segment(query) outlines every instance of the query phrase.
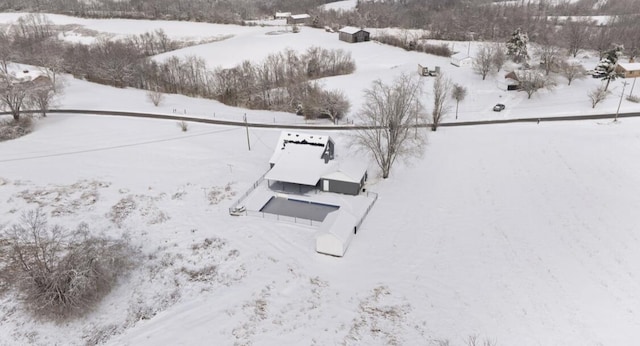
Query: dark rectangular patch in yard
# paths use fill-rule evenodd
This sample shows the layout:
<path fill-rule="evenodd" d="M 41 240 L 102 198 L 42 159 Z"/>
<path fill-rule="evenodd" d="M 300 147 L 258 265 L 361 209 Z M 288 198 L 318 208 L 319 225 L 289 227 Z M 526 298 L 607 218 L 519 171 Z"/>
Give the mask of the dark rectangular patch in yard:
<path fill-rule="evenodd" d="M 329 213 L 340 208 L 337 206 L 318 203 L 314 202 L 283 198 L 273 196 L 260 210 L 261 212 L 299 218 L 322 222 L 328 214 Z"/>

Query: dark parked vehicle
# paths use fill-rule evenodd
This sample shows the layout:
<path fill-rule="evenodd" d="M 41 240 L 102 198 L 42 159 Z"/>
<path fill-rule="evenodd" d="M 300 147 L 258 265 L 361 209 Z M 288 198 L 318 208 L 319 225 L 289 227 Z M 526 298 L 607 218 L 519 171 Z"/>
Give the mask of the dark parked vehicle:
<path fill-rule="evenodd" d="M 499 112 L 505 109 L 506 108 L 504 104 L 499 104 L 501 103 L 497 104 L 493 107 L 493 111 Z"/>

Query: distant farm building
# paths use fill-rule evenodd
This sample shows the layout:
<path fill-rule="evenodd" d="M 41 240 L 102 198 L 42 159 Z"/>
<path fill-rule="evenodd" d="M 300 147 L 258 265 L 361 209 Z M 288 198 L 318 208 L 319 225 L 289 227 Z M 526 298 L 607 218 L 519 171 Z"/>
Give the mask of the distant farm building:
<path fill-rule="evenodd" d="M 473 62 L 473 59 L 468 55 L 464 53 L 457 53 L 453 55 L 452 55 L 450 59 L 450 63 L 455 66 L 460 67 L 467 67 L 472 66 Z"/>
<path fill-rule="evenodd" d="M 617 67 L 616 65 L 615 71 L 623 78 L 636 78 L 640 77 L 640 63 L 636 63 L 632 62 L 624 63 L 618 62 Z"/>
<path fill-rule="evenodd" d="M 286 184 L 291 188 L 297 186 L 300 191 L 304 189 L 315 188 L 328 192 L 334 192 L 352 195 L 358 195 L 366 182 L 367 176 L 366 166 L 351 162 L 335 162 L 334 157 L 334 141 L 328 136 L 307 134 L 284 131 L 281 135 L 270 161 L 271 170 L 264 176 L 268 181 L 282 184 L 283 188 Z"/>
<path fill-rule="evenodd" d="M 348 26 L 339 30 L 339 40 L 351 43 L 364 42 L 370 40 L 370 33 L 362 29 L 355 27 Z"/>
<path fill-rule="evenodd" d="M 274 19 L 286 19 L 290 17 L 291 16 L 291 12 L 276 12 L 274 16 Z"/>
<path fill-rule="evenodd" d="M 287 24 L 307 24 L 311 17 L 309 14 L 297 14 L 295 15 L 290 15 L 290 16 L 286 18 L 287 22 Z"/>
<path fill-rule="evenodd" d="M 424 66 L 420 64 L 418 64 L 418 66 L 417 71 L 420 76 L 436 76 L 440 73 L 440 69 L 439 65 L 434 67 L 436 68 L 430 69 L 426 66 Z"/>

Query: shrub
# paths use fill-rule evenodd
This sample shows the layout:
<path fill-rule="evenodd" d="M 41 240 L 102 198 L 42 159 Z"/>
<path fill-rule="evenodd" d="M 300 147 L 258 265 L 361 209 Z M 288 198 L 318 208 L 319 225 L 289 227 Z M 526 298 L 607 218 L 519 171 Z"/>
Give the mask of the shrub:
<path fill-rule="evenodd" d="M 387 34 L 383 34 L 375 37 L 374 40 L 384 44 L 392 45 L 393 46 L 402 48 L 408 51 L 417 51 L 429 54 L 446 57 L 450 57 L 453 53 L 447 44 L 439 44 L 437 45 L 419 42 L 419 41 L 411 39 L 405 39 L 395 36 Z"/>
<path fill-rule="evenodd" d="M 17 121 L 12 118 L 4 121 L 0 121 L 0 141 L 15 139 L 23 136 L 30 133 L 33 128 L 33 119 L 29 116 L 23 116 Z"/>
<path fill-rule="evenodd" d="M 188 130 L 188 123 L 185 121 L 179 121 L 177 124 L 179 128 L 180 128 L 182 132 L 187 132 Z"/>
<path fill-rule="evenodd" d="M 22 214 L 20 222 L 2 230 L 0 234 L 0 246 L 5 257 L 4 266 L 0 268 L 0 277 L 4 285 L 16 287 L 22 300 L 31 311 L 39 317 L 56 318 L 64 318 L 85 313 L 110 291 L 119 276 L 133 265 L 136 252 L 128 243 L 127 239 L 112 239 L 102 236 L 91 235 L 88 224 L 82 223 L 72 232 L 58 226 L 48 226 L 45 214 L 38 208 Z"/>
<path fill-rule="evenodd" d="M 156 107 L 160 105 L 164 98 L 164 94 L 160 92 L 159 92 L 157 88 L 153 89 L 155 90 L 151 90 L 147 91 L 147 97 L 153 104 Z"/>
<path fill-rule="evenodd" d="M 636 96 L 629 95 L 626 99 L 631 102 L 638 103 L 640 103 L 640 97 Z"/>

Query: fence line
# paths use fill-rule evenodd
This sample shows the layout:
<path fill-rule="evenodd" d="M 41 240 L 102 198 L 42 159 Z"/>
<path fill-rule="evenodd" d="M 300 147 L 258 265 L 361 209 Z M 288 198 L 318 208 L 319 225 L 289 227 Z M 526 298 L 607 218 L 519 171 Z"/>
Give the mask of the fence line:
<path fill-rule="evenodd" d="M 316 227 L 322 224 L 322 222 L 304 218 L 294 217 L 278 214 L 266 213 L 259 211 L 245 210 L 241 212 L 246 216 L 252 216 L 261 217 L 265 219 L 270 219 L 278 221 L 282 221 L 291 223 L 307 225 L 312 227 Z M 229 213 L 233 215 L 235 208 L 255 190 L 263 182 L 268 171 L 267 171 L 253 183 L 253 185 L 229 207 Z M 364 220 L 373 207 L 378 198 L 378 194 L 374 192 L 366 191 L 366 197 L 373 197 L 364 214 L 359 219 L 355 227 L 359 229 Z"/>
<path fill-rule="evenodd" d="M 285 222 L 299 224 L 314 227 L 316 227 L 322 224 L 322 222 L 304 218 L 297 217 L 293 217 L 279 214 L 267 213 L 259 211 L 251 211 L 247 210 L 244 214 L 248 216 L 261 217 L 267 219 Z"/>
<path fill-rule="evenodd" d="M 367 197 L 369 197 L 371 193 L 372 196 L 373 194 L 373 198 L 371 202 L 364 213 L 359 220 L 356 225 L 356 228 L 359 229 L 364 220 L 374 205 L 378 198 L 378 194 L 374 192 L 371 192 L 367 191 Z"/>
<path fill-rule="evenodd" d="M 263 182 L 266 175 L 269 171 L 267 171 L 261 175 L 246 192 L 237 199 L 229 208 L 229 213 L 232 214 L 233 212 L 239 204 L 243 201 Z M 246 216 L 246 212 L 245 210 L 245 214 Z"/>

